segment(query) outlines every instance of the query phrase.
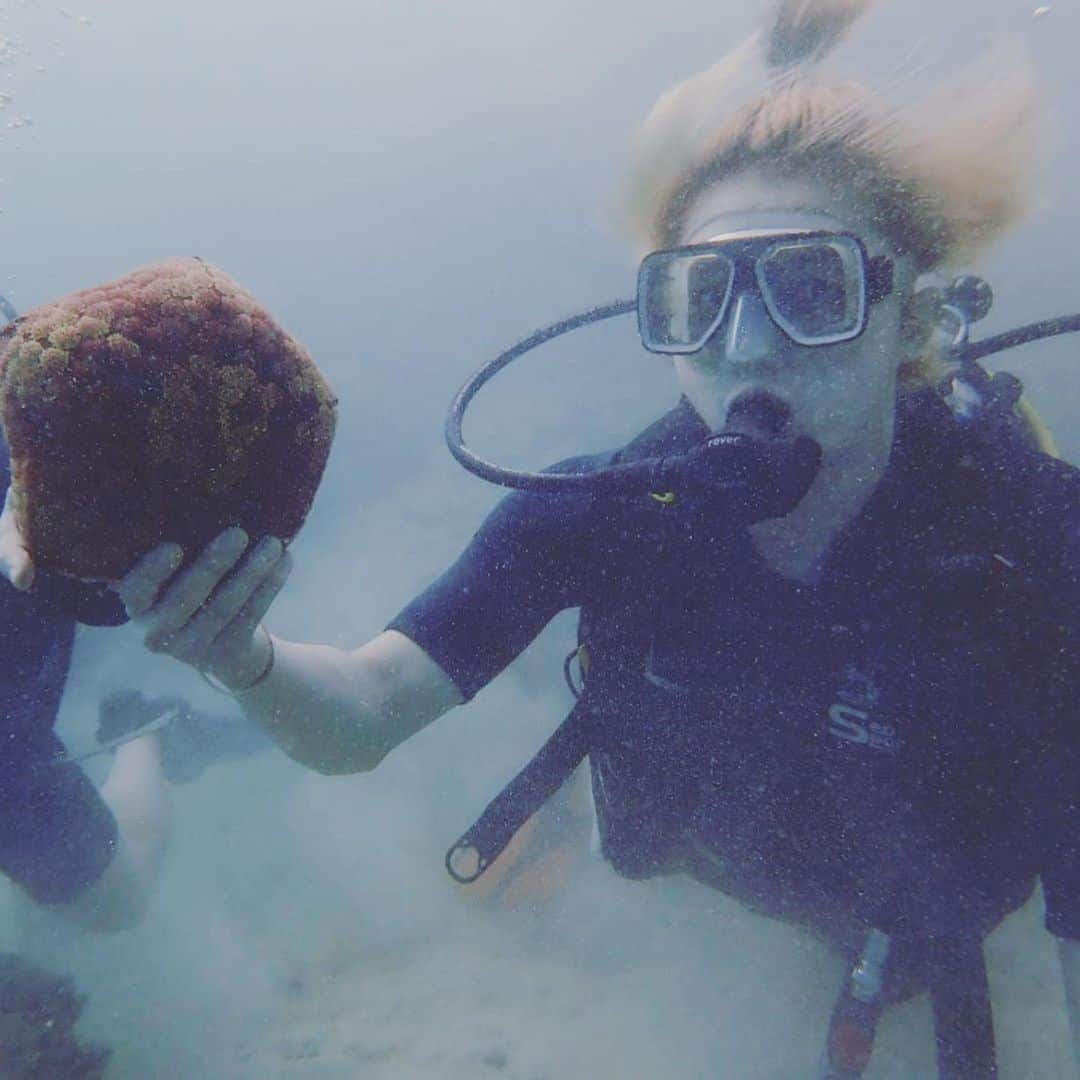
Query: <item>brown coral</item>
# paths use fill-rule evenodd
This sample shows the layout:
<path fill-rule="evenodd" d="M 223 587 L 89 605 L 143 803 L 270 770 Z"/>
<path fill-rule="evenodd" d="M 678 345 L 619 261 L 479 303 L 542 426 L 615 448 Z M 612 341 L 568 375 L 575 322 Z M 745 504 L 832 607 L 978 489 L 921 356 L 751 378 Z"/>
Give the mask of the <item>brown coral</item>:
<path fill-rule="evenodd" d="M 114 580 L 123 575 L 140 555 L 162 540 L 171 540 L 194 552 L 227 525 L 238 524 L 253 536 L 272 535 L 291 540 L 303 523 L 322 475 L 334 431 L 336 398 L 304 348 L 280 327 L 256 301 L 220 270 L 196 259 L 176 259 L 154 265 L 32 311 L 0 334 L 0 416 L 10 449 L 13 485 L 20 498 L 21 525 L 37 564 L 84 578 Z"/>

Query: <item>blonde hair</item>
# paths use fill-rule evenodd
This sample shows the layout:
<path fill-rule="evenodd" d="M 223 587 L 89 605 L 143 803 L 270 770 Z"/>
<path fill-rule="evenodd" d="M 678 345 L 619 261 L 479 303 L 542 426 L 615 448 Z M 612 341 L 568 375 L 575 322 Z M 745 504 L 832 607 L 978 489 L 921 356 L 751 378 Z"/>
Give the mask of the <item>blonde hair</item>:
<path fill-rule="evenodd" d="M 923 272 L 971 256 L 1001 234 L 1028 207 L 1036 147 L 1035 98 L 1029 64 L 1018 51 L 1002 50 L 962 70 L 948 85 L 914 103 L 889 106 L 870 88 L 824 74 L 821 62 L 872 0 L 782 0 L 770 30 L 755 35 L 712 67 L 675 86 L 658 100 L 640 131 L 627 204 L 629 225 L 643 250 L 676 244 L 688 205 L 704 188 L 748 170 L 810 177 L 867 211 L 876 228 Z"/>

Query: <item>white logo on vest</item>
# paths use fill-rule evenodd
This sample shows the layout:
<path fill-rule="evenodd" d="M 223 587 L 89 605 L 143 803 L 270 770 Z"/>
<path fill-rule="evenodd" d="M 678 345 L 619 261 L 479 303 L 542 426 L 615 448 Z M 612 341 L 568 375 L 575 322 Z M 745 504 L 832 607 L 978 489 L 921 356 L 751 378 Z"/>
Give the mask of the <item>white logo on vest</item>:
<path fill-rule="evenodd" d="M 840 687 L 837 692 L 838 700 L 829 706 L 827 733 L 834 738 L 850 744 L 865 745 L 871 749 L 895 753 L 902 746 L 899 734 L 894 725 L 874 719 L 873 714 L 881 695 L 871 677 L 849 664 L 840 672 Z"/>

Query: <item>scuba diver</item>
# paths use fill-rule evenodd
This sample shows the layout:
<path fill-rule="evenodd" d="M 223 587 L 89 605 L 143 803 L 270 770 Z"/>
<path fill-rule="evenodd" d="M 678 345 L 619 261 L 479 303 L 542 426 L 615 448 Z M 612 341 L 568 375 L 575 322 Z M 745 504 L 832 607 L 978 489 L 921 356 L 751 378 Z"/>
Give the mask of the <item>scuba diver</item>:
<path fill-rule="evenodd" d="M 100 792 L 75 762 L 68 761 L 65 747 L 53 731 L 71 663 L 76 623 L 107 627 L 125 622 L 126 614 L 117 596 L 104 587 L 87 585 L 55 574 L 43 573 L 16 582 L 0 581 L 0 637 L 4 651 L 3 675 L 0 679 L 0 717 L 6 746 L 0 764 L 4 796 L 0 817 L 0 869 L 34 901 L 88 928 L 105 930 L 129 927 L 142 915 L 157 877 L 169 833 L 169 810 L 157 738 L 153 734 L 118 747 L 110 775 Z M 0 481 L 6 490 L 11 484 L 7 448 L 0 438 Z"/>
<path fill-rule="evenodd" d="M 935 97 L 921 109 L 889 109 L 868 89 L 828 76 L 826 59 L 866 0 L 784 0 L 770 29 L 661 97 L 642 130 L 629 207 L 643 250 L 637 297 L 545 330 L 502 356 L 460 395 L 447 426 L 452 450 L 473 470 L 517 489 L 488 517 L 456 563 L 368 643 L 352 651 L 272 637 L 262 621 L 292 564 L 280 541 L 226 530 L 188 563 L 174 543 L 151 550 L 117 587 L 147 644 L 221 680 L 251 717 L 294 759 L 328 775 L 372 770 L 398 745 L 491 682 L 561 609 L 581 608 L 580 646 L 571 665 L 581 695 L 568 719 L 447 856 L 453 876 L 478 879 L 530 815 L 588 757 L 602 852 L 622 876 L 687 873 L 769 916 L 802 925 L 834 944 L 851 963 L 822 1050 L 821 1077 L 856 1077 L 866 1069 L 881 1010 L 920 991 L 930 991 L 942 1077 L 994 1077 L 997 1065 L 982 940 L 1042 882 L 1048 929 L 1059 938 L 1069 1017 L 1080 1046 L 1080 742 L 1076 725 L 1080 616 L 1080 472 L 1050 455 L 1010 376 L 990 376 L 977 361 L 1002 346 L 1080 327 L 1074 318 L 970 346 L 967 327 L 987 312 L 991 293 L 977 278 L 935 279 L 1001 234 L 1026 205 L 1033 100 L 1028 79 L 998 64 L 982 95 Z M 460 443 L 461 410 L 498 367 L 570 328 L 636 308 L 643 347 L 670 360 L 681 401 L 627 446 L 535 474 L 510 473 L 476 459 Z M 8 510 L 0 562 L 16 583 L 33 569 Z"/>
<path fill-rule="evenodd" d="M 80 753 L 70 753 L 53 731 L 71 664 L 76 624 L 115 626 L 128 619 L 118 595 L 103 586 L 86 584 L 58 574 L 28 572 L 14 583 L 0 579 L 0 637 L 4 658 L 0 687 L 0 726 L 6 746 L 0 762 L 0 782 L 4 795 L 0 811 L 0 869 L 35 903 L 92 930 L 115 930 L 133 925 L 143 914 L 158 876 L 171 828 L 166 782 L 190 781 L 216 760 L 245 755 L 269 741 L 239 716 L 211 717 L 196 712 L 181 698 L 150 699 L 135 690 L 114 691 L 100 702 L 96 744 Z M 81 769 L 82 760 L 105 753 L 115 753 L 110 772 L 100 792 Z M 11 483 L 7 445 L 0 436 L 0 484 L 6 491 Z M 0 296 L 0 310 L 8 320 L 18 317 L 10 302 Z"/>

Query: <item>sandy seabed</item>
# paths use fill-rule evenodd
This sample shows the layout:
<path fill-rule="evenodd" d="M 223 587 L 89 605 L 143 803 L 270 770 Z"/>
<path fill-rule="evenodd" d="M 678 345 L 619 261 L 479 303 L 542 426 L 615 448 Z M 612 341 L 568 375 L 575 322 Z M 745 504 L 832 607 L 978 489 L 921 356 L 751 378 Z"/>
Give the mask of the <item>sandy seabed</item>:
<path fill-rule="evenodd" d="M 831 1008 L 844 973 L 836 956 L 799 931 L 748 913 L 732 901 L 685 879 L 627 882 L 587 854 L 569 885 L 546 904 L 531 909 L 470 902 L 458 894 L 442 869 L 442 853 L 484 798 L 447 795 L 446 774 L 459 775 L 453 761 L 439 770 L 440 736 L 367 775 L 329 780 L 303 772 L 276 753 L 214 770 L 174 792 L 176 833 L 161 888 L 145 925 L 114 937 L 81 937 L 53 920 L 34 919 L 22 938 L 32 959 L 72 975 L 89 1000 L 79 1028 L 86 1039 L 112 1048 L 106 1080 L 320 1080 L 324 1078 L 570 1080 L 813 1079 Z M 1040 896 L 998 929 L 988 947 L 1003 1080 L 1062 1080 L 1072 1075 L 1055 943 L 1042 927 Z M 883 1021 L 868 1080 L 935 1078 L 929 1007 L 923 998 L 891 1011 Z M 506 761 L 520 761 L 520 748 L 508 746 Z"/>
<path fill-rule="evenodd" d="M 185 942 L 202 957 L 191 969 L 166 969 L 146 954 L 110 958 L 111 978 L 85 967 L 84 978 L 99 982 L 83 1025 L 87 1035 L 114 1047 L 107 1080 L 186 1077 L 301 1080 L 361 1077 L 379 1080 L 506 1078 L 516 1080 L 617 1077 L 633 1080 L 812 1078 L 842 969 L 824 948 L 800 933 L 753 915 L 687 881 L 635 885 L 618 880 L 600 863 L 590 863 L 564 895 L 541 909 L 505 911 L 467 905 L 448 891 L 442 908 L 413 933 L 363 913 L 300 924 L 304 937 L 238 940 L 223 924 L 204 927 L 204 939 Z M 1061 1080 L 1072 1075 L 1053 943 L 1042 929 L 1039 898 L 997 932 L 989 949 L 1003 1080 Z M 889 1013 L 883 1023 L 868 1080 L 935 1078 L 929 1008 L 922 998 Z"/>
<path fill-rule="evenodd" d="M 565 1077 L 696 1078 L 811 1077 L 839 972 L 815 944 L 740 912 L 724 912 L 720 919 L 735 940 L 705 948 L 691 959 L 689 941 L 670 942 L 668 965 L 651 949 L 574 956 L 536 940 L 515 949 L 502 928 L 484 940 L 417 943 L 363 959 L 341 957 L 339 966 L 296 982 L 278 1012 L 279 1039 L 236 1065 L 232 1075 L 296 1077 L 446 1078 L 505 1077 L 517 1080 L 554 1080 Z M 1070 1076 L 1058 983 L 1044 977 L 1054 957 L 1028 947 L 1040 933 L 1035 909 L 1023 913 L 997 937 L 992 955 L 1003 1078 L 1060 1078 Z M 922 1000 L 894 1011 L 883 1025 L 868 1080 L 935 1077 L 928 1005 Z M 794 981 L 770 991 L 770 981 L 782 979 L 785 970 L 807 980 L 801 992 Z M 679 935 L 679 928 L 661 927 L 658 936 Z M 710 980 L 709 956 L 717 963 Z"/>

